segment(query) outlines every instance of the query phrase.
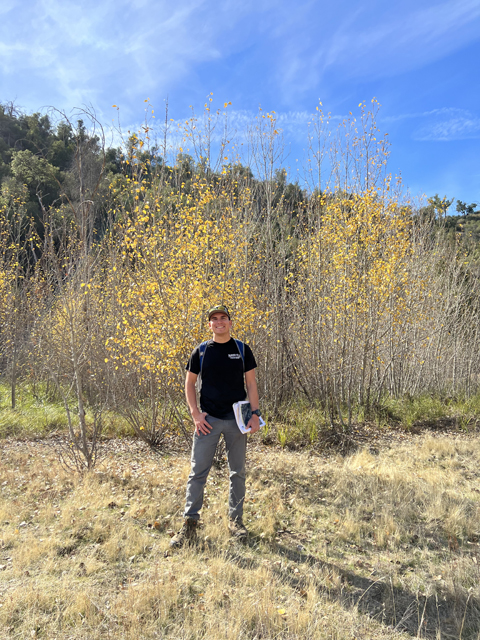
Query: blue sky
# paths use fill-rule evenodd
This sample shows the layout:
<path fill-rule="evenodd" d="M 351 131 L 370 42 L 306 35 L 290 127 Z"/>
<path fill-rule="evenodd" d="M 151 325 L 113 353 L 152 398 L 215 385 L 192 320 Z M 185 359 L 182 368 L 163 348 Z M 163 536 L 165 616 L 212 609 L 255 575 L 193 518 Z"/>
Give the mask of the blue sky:
<path fill-rule="evenodd" d="M 133 127 L 143 119 L 146 97 L 160 114 L 168 97 L 170 118 L 181 121 L 189 116 L 189 104 L 199 111 L 211 91 L 218 106 L 229 100 L 232 121 L 241 122 L 254 117 L 260 104 L 264 111 L 275 110 L 284 133 L 285 149 L 284 165 L 290 168 L 292 180 L 307 148 L 307 124 L 319 101 L 336 118 L 359 113 L 358 104 L 376 97 L 381 105 L 378 124 L 391 141 L 390 172 L 400 173 L 413 196 L 435 194 L 480 204 L 480 0 L 398 0 L 394 4 L 381 0 L 339 0 L 335 2 L 270 0 L 176 0 L 84 0 L 80 3 L 67 0 L 2 0 L 0 7 L 0 102 L 14 101 L 29 113 L 52 105 L 65 111 L 90 103 L 106 126 L 118 115 L 111 105 L 119 105 L 122 124 Z"/>

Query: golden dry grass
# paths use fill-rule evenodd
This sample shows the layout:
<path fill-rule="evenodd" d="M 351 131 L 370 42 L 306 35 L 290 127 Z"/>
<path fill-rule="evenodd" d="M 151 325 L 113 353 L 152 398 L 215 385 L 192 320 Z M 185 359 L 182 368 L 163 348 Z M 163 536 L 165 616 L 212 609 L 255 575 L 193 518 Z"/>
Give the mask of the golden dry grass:
<path fill-rule="evenodd" d="M 365 449 L 345 458 L 293 452 L 259 446 L 249 450 L 248 496 L 244 513 L 251 535 L 248 546 L 238 546 L 229 539 L 226 526 L 227 469 L 213 469 L 208 480 L 200 543 L 172 553 L 169 548 L 170 534 L 180 525 L 188 466 L 188 454 L 156 455 L 136 441 L 111 441 L 106 456 L 95 472 L 81 479 L 64 470 L 53 447 L 45 442 L 2 441 L 0 452 L 0 638 L 97 639 L 103 638 L 148 639 L 329 639 L 478 638 L 480 633 L 480 493 L 480 439 L 414 436 L 374 455 Z"/>

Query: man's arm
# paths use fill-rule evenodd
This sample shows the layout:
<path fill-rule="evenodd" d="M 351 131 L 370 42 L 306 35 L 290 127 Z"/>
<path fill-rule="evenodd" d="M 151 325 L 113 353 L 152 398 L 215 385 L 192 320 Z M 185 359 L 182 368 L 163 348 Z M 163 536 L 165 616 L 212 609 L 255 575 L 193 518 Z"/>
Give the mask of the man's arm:
<path fill-rule="evenodd" d="M 195 430 L 198 435 L 207 435 L 212 428 L 206 420 L 206 413 L 200 411 L 197 405 L 196 389 L 195 386 L 198 375 L 191 372 L 192 371 L 187 371 L 185 383 L 185 390 L 186 400 L 195 425 Z"/>
<path fill-rule="evenodd" d="M 257 384 L 256 382 L 255 369 L 251 369 L 245 373 L 245 382 L 247 390 L 248 399 L 250 403 L 252 411 L 259 408 L 259 401 Z M 251 416 L 246 428 L 251 428 L 251 434 L 255 433 L 260 429 L 259 421 L 259 417 L 255 414 Z"/>

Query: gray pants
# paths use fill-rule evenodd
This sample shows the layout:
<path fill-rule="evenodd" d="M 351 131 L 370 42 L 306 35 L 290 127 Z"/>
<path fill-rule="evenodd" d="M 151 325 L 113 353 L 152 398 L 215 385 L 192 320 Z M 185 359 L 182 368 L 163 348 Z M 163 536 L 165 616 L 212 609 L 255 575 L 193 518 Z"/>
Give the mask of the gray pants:
<path fill-rule="evenodd" d="M 187 482 L 186 503 L 184 517 L 198 520 L 200 511 L 203 503 L 204 487 L 214 458 L 216 447 L 222 433 L 225 439 L 230 475 L 229 498 L 229 517 L 235 519 L 243 517 L 243 506 L 245 494 L 245 468 L 247 436 L 241 433 L 236 423 L 235 419 L 225 420 L 218 419 L 208 415 L 206 419 L 212 428 L 208 435 L 199 435 L 195 432 L 192 449 L 191 462 L 191 471 Z"/>

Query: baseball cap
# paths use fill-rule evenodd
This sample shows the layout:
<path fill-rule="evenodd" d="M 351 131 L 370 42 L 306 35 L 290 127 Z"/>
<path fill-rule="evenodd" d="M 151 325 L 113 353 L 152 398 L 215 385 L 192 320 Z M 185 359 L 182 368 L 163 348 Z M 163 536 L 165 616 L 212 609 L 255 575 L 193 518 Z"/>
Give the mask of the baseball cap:
<path fill-rule="evenodd" d="M 226 314 L 230 320 L 230 314 L 226 306 L 222 304 L 212 307 L 208 312 L 208 319 L 210 320 L 211 315 L 212 315 L 217 312 L 221 312 Z"/>

